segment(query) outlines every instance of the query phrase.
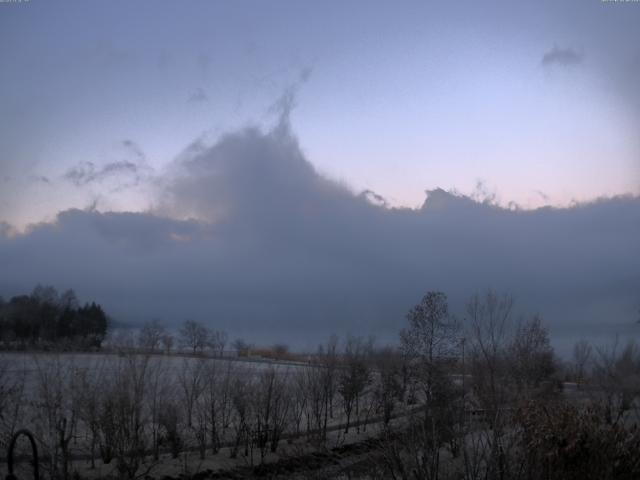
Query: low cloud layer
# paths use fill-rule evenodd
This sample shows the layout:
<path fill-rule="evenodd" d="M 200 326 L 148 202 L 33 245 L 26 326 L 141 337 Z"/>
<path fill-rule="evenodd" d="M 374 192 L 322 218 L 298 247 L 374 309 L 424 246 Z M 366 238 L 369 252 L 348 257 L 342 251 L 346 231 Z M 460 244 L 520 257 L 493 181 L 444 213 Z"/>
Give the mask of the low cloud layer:
<path fill-rule="evenodd" d="M 520 312 L 540 313 L 550 325 L 557 342 L 592 335 L 635 335 L 640 293 L 640 198 L 618 197 L 564 209 L 508 210 L 491 203 L 439 190 L 431 191 L 420 209 L 389 209 L 374 192 L 356 193 L 345 186 L 319 175 L 306 159 L 285 118 L 268 133 L 253 127 L 224 136 L 211 146 L 196 142 L 185 151 L 175 169 L 164 177 L 155 208 L 147 213 L 106 213 L 72 210 L 60 213 L 54 223 L 38 224 L 22 235 L 10 235 L 10 228 L 0 228 L 0 293 L 6 296 L 31 289 L 37 282 L 76 288 L 81 298 L 96 298 L 119 321 L 137 322 L 156 317 L 175 324 L 192 317 L 257 342 L 286 341 L 301 347 L 309 346 L 333 333 L 375 334 L 391 341 L 404 323 L 404 315 L 426 290 L 437 289 L 449 294 L 453 310 L 461 315 L 468 296 L 490 287 L 515 294 Z"/>

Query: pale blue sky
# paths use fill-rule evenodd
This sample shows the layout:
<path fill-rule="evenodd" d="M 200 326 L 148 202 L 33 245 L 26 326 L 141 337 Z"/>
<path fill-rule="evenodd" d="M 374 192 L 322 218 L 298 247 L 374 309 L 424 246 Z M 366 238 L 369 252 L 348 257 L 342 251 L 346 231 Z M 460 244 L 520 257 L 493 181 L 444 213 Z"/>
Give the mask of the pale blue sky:
<path fill-rule="evenodd" d="M 639 193 L 640 179 L 640 4 L 611 4 L 595 0 L 511 2 L 355 2 L 55 1 L 34 0 L 0 6 L 0 219 L 20 227 L 30 222 L 53 219 L 59 210 L 96 204 L 99 210 L 138 211 L 154 206 L 156 185 L 184 149 L 197 139 L 213 142 L 218 135 L 251 124 L 268 129 L 278 120 L 270 108 L 288 88 L 295 90 L 296 108 L 290 118 L 303 150 L 317 170 L 358 190 L 371 189 L 388 198 L 392 205 L 416 207 L 424 201 L 424 191 L 438 186 L 471 193 L 479 179 L 505 204 L 513 200 L 522 206 L 563 205 L 604 195 Z M 79 168 L 96 175 L 75 184 L 68 173 Z M 109 165 L 135 164 L 135 176 L 128 168 L 108 169 Z"/>

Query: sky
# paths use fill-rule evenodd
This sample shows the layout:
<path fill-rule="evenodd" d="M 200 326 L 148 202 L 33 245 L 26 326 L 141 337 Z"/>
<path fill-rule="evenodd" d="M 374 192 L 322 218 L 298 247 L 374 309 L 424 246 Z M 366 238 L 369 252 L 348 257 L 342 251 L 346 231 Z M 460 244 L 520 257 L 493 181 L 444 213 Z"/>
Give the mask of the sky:
<path fill-rule="evenodd" d="M 0 270 L 0 293 L 7 296 L 44 281 L 101 299 L 119 318 L 136 322 L 156 315 L 175 322 L 189 315 L 252 333 L 258 317 L 265 317 L 263 332 L 303 334 L 308 326 L 299 318 L 310 303 L 319 302 L 309 315 L 321 335 L 330 330 L 392 332 L 426 287 L 446 290 L 459 306 L 472 293 L 489 287 L 512 290 L 526 311 L 546 314 L 559 336 L 584 321 L 595 329 L 616 324 L 626 336 L 640 305 L 639 253 L 640 125 L 640 3 L 595 1 L 472 2 L 130 1 L 89 2 L 32 0 L 0 4 Z"/>

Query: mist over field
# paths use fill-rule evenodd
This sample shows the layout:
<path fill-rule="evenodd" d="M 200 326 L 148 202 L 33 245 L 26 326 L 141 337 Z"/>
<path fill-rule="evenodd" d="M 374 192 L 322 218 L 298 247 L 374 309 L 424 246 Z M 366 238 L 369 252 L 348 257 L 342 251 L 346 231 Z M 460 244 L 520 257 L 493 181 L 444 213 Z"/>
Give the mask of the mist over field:
<path fill-rule="evenodd" d="M 6 298 L 42 283 L 60 287 L 73 286 L 81 298 L 92 298 L 102 303 L 116 322 L 135 325 L 155 317 L 172 326 L 191 318 L 259 343 L 285 341 L 299 348 L 312 348 L 332 333 L 375 334 L 383 343 L 395 342 L 408 310 L 426 290 L 442 290 L 449 295 L 452 312 L 463 318 L 465 304 L 471 295 L 490 289 L 515 295 L 517 311 L 524 315 L 540 314 L 550 329 L 552 338 L 561 351 L 578 336 L 609 342 L 617 335 L 637 338 L 640 303 L 640 198 L 629 195 L 605 198 L 561 208 L 522 209 L 515 205 L 505 208 L 479 186 L 473 197 L 438 189 L 427 191 L 421 208 L 392 208 L 375 192 L 359 192 L 318 172 L 305 156 L 301 140 L 294 135 L 286 108 L 275 126 L 268 129 L 249 127 L 222 135 L 212 143 L 198 141 L 186 147 L 170 170 L 154 179 L 153 206 L 146 212 L 104 212 L 89 208 L 61 211 L 54 221 L 31 225 L 24 233 L 13 232 L 7 224 L 0 236 L 0 290 Z"/>

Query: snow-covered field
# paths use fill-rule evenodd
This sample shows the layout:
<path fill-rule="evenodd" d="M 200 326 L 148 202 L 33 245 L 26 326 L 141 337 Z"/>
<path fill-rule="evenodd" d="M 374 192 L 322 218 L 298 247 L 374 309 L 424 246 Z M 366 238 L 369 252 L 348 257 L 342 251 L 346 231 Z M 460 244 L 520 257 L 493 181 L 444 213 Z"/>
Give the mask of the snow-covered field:
<path fill-rule="evenodd" d="M 131 360 L 132 354 L 122 355 L 115 353 L 46 353 L 0 352 L 0 382 L 5 385 L 24 380 L 27 392 L 32 392 L 40 377 L 45 371 L 59 365 L 63 371 L 90 372 L 94 375 L 104 375 L 122 368 L 126 362 Z M 220 370 L 231 370 L 237 374 L 255 376 L 267 369 L 274 369 L 278 375 L 289 375 L 309 366 L 288 362 L 277 362 L 266 359 L 252 358 L 248 359 L 240 358 L 219 358 L 160 354 L 154 355 L 141 355 L 133 355 L 139 363 L 144 358 L 148 358 L 148 364 L 146 368 L 150 370 L 162 369 L 163 374 L 175 380 L 181 371 L 187 369 L 192 370 L 199 365 L 210 367 L 214 366 Z"/>
<path fill-rule="evenodd" d="M 377 431 L 375 424 L 381 422 L 373 382 L 359 398 L 359 405 L 350 415 L 351 430 L 345 432 L 346 415 L 334 376 L 332 389 L 323 393 L 326 369 L 306 364 L 253 359 L 199 357 L 186 355 L 162 355 L 83 353 L 37 353 L 3 352 L 0 356 L 0 406 L 3 410 L 0 445 L 8 440 L 9 432 L 26 427 L 33 432 L 44 455 L 56 458 L 59 466 L 65 448 L 75 470 L 80 468 L 87 477 L 97 473 L 89 468 L 92 456 L 96 461 L 98 478 L 114 470 L 114 463 L 101 465 L 102 452 L 116 437 L 125 442 L 132 436 L 129 430 L 121 436 L 111 426 L 127 428 L 139 435 L 142 442 L 130 448 L 144 448 L 145 461 L 155 462 L 150 454 L 156 444 L 161 455 L 160 469 L 178 475 L 189 457 L 192 468 L 223 468 L 262 461 L 261 454 L 273 460 L 285 452 L 290 455 L 314 442 L 322 427 L 328 436 L 324 441 L 335 445 L 362 439 Z M 207 450 L 206 462 L 198 461 L 198 450 L 205 441 Z M 222 450 L 216 456 L 211 453 L 213 437 Z M 269 451 L 272 437 L 278 446 L 276 456 Z M 259 448 L 267 450 L 258 452 L 261 435 L 270 440 Z M 176 448 L 181 451 L 179 458 L 172 458 L 171 453 Z M 235 449 L 239 458 L 230 462 L 229 457 Z M 179 436 L 179 447 L 171 443 Z"/>

